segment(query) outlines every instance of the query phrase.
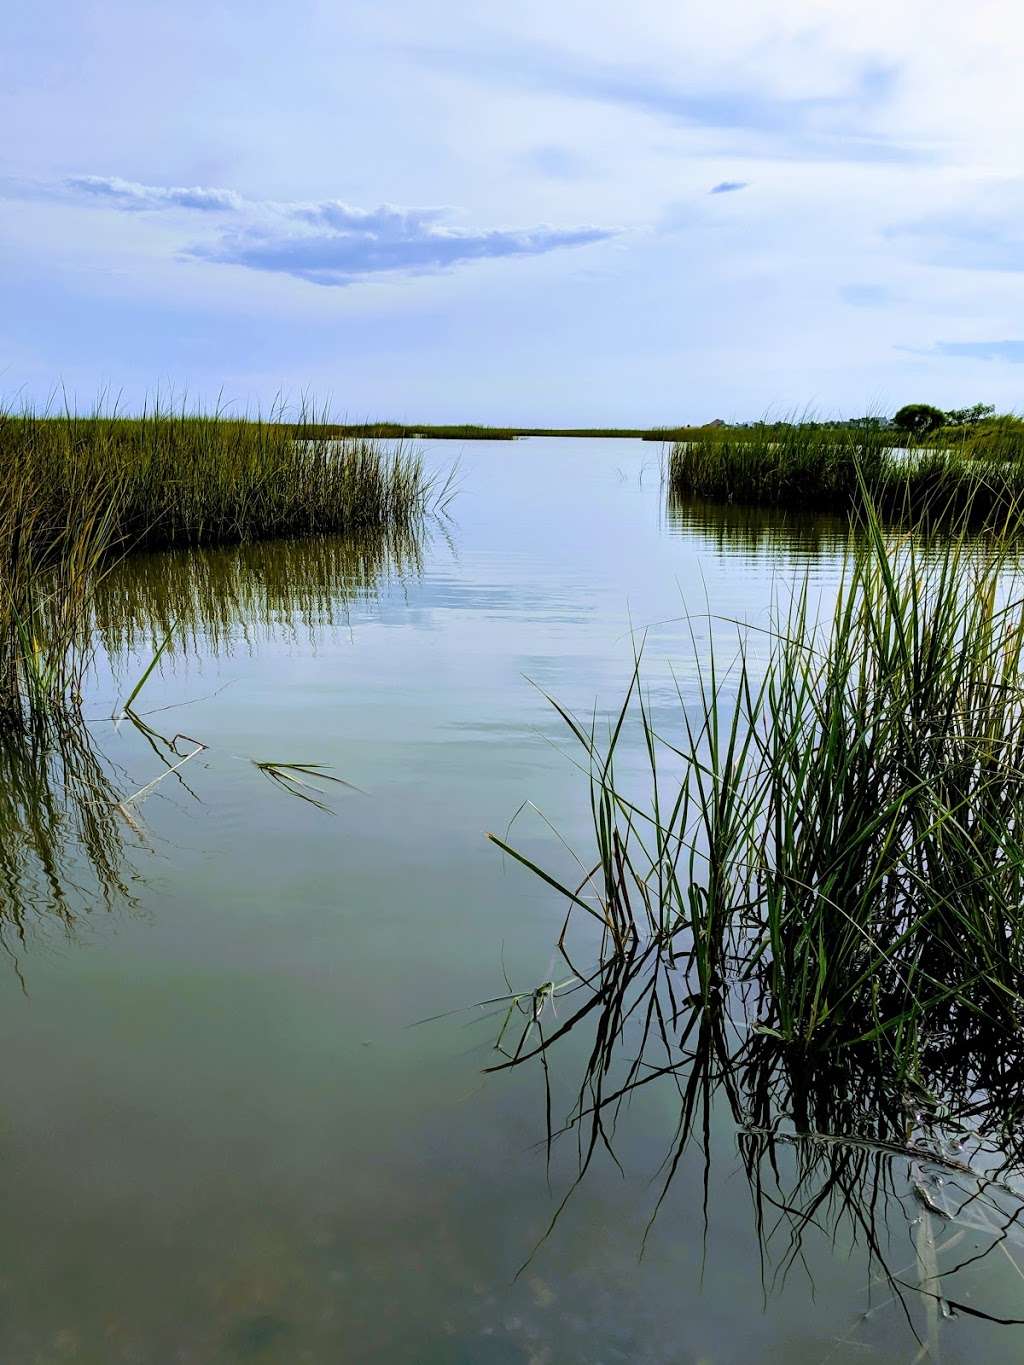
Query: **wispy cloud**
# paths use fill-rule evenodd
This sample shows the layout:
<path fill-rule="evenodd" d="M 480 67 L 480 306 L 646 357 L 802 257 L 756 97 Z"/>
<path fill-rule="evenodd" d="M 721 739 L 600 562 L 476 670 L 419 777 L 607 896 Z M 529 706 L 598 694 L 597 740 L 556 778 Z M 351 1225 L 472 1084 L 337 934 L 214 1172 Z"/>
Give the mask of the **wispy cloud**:
<path fill-rule="evenodd" d="M 724 180 L 712 187 L 709 193 L 715 195 L 731 193 L 745 189 L 749 186 L 749 182 Z"/>
<path fill-rule="evenodd" d="M 115 177 L 86 175 L 65 178 L 64 185 L 71 192 L 95 197 L 126 210 L 148 210 L 174 208 L 203 211 L 235 212 L 243 208 L 246 201 L 234 191 L 204 187 L 164 187 L 140 184 Z"/>
<path fill-rule="evenodd" d="M 1024 340 L 995 340 L 991 341 L 957 342 L 937 342 L 933 352 L 945 356 L 1004 361 L 1016 364 L 1024 363 Z"/>
<path fill-rule="evenodd" d="M 225 213 L 229 219 L 214 238 L 185 246 L 183 254 L 194 259 L 286 274 L 320 285 L 346 285 L 382 273 L 418 273 L 441 270 L 474 260 L 538 255 L 558 249 L 586 245 L 615 236 L 615 229 L 595 226 L 467 229 L 445 223 L 451 211 L 440 207 L 404 208 L 388 205 L 366 210 L 335 199 L 311 203 L 252 200 L 228 190 L 204 187 L 185 188 L 152 186 L 109 177 L 77 176 L 63 181 L 67 192 L 95 198 L 126 212 L 169 210 Z"/>
<path fill-rule="evenodd" d="M 254 228 L 238 233 L 225 233 L 215 243 L 194 245 L 188 253 L 199 259 L 288 274 L 321 285 L 345 285 L 381 272 L 420 272 L 442 269 L 473 260 L 542 254 L 560 248 L 585 245 L 608 238 L 612 230 L 589 227 L 566 229 L 543 227 L 526 230 L 467 231 L 425 224 L 383 232 L 362 230 L 294 232 Z"/>
<path fill-rule="evenodd" d="M 855 161 L 913 161 L 930 159 L 933 153 L 867 132 L 866 118 L 896 91 L 899 76 L 894 66 L 866 62 L 843 89 L 824 95 L 784 96 L 721 84 L 713 89 L 701 89 L 685 75 L 670 79 L 652 69 L 583 60 L 574 54 L 542 44 L 524 43 L 499 49 L 443 49 L 425 46 L 404 50 L 416 60 L 485 81 L 501 80 L 509 85 L 633 109 L 674 124 L 747 135 L 745 154 L 758 155 L 758 148 L 785 157 Z"/>
<path fill-rule="evenodd" d="M 548 179 L 562 181 L 572 181 L 582 178 L 591 172 L 591 167 L 587 160 L 571 149 L 555 145 L 535 147 L 523 157 L 524 164 Z"/>

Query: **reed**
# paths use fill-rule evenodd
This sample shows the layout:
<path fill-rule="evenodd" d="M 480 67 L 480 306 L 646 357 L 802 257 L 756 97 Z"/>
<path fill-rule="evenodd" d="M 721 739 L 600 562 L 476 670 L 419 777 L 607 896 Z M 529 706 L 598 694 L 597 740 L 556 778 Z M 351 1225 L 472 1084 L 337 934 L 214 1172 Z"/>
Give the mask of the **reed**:
<path fill-rule="evenodd" d="M 417 455 L 401 446 L 389 450 L 373 439 L 338 440 L 325 436 L 314 412 L 290 424 L 155 409 L 138 418 L 0 412 L 0 720 L 11 726 L 39 720 L 50 710 L 77 706 L 89 662 L 91 610 L 97 587 L 119 558 L 141 549 L 242 543 L 266 538 L 346 532 L 373 534 L 413 530 L 435 493 Z"/>
<path fill-rule="evenodd" d="M 861 504 L 861 484 L 866 484 L 875 508 L 883 517 L 947 525 L 1002 525 L 1017 515 L 1024 491 L 1024 442 L 1015 426 L 984 432 L 938 434 L 931 443 L 901 450 L 890 432 L 825 427 L 809 423 L 698 437 L 674 443 L 668 458 L 667 476 L 670 493 L 678 498 L 695 496 L 719 501 L 856 514 Z"/>
<path fill-rule="evenodd" d="M 551 877 L 501 839 L 495 842 L 558 888 L 567 901 L 601 926 L 603 962 L 655 947 L 677 977 L 676 996 L 701 1009 L 725 997 L 746 1026 L 804 1054 L 866 1049 L 885 1057 L 897 1084 L 915 1075 L 934 1038 L 969 1037 L 984 1019 L 989 1039 L 1019 1040 L 1024 1016 L 1024 672 L 1024 594 L 1012 541 L 978 543 L 963 533 L 937 542 L 886 532 L 870 503 L 858 535 L 851 536 L 842 588 L 829 620 L 813 617 L 806 587 L 775 617 L 766 662 L 755 661 L 744 638 L 729 665 L 711 655 L 692 699 L 681 696 L 678 734 L 657 727 L 642 691 L 640 669 L 607 741 L 563 711 L 589 762 L 597 856 L 578 886 Z M 632 724 L 649 763 L 648 797 L 627 791 L 616 779 L 615 754 Z"/>

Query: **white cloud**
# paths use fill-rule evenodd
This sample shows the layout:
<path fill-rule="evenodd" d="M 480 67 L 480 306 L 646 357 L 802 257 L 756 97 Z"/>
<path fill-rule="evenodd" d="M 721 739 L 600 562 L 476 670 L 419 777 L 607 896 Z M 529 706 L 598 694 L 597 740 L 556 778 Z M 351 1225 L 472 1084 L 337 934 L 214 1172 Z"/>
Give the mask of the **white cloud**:
<path fill-rule="evenodd" d="M 67 177 L 64 182 L 65 187 L 73 192 L 96 197 L 123 209 L 150 210 L 173 208 L 203 211 L 238 212 L 246 204 L 242 197 L 233 191 L 199 186 L 189 187 L 162 187 L 131 182 L 117 177 L 83 175 Z"/>
<path fill-rule="evenodd" d="M 230 190 L 199 186 L 189 188 L 153 186 L 111 177 L 88 175 L 65 178 L 64 187 L 70 194 L 94 197 L 122 211 L 170 210 L 226 213 L 243 224 L 222 229 L 216 237 L 186 246 L 185 254 L 199 260 L 286 274 L 320 285 L 345 285 L 380 273 L 415 272 L 445 269 L 474 260 L 539 255 L 556 249 L 586 245 L 615 236 L 615 229 L 590 226 L 564 228 L 542 225 L 524 229 L 465 229 L 442 222 L 451 211 L 441 208 L 402 208 L 385 204 L 369 211 L 334 199 L 312 204 L 249 200 Z"/>

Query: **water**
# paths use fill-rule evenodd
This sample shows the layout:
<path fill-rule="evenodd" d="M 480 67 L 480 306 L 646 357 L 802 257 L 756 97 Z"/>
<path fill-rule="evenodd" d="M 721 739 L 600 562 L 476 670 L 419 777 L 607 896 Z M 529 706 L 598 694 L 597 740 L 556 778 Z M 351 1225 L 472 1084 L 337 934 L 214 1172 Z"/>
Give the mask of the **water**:
<path fill-rule="evenodd" d="M 553 955 L 564 911 L 558 898 L 484 839 L 516 816 L 512 841 L 547 867 L 569 866 L 559 835 L 585 857 L 591 844 L 586 785 L 547 693 L 586 716 L 612 714 L 627 687 L 640 641 L 653 707 L 670 724 L 677 690 L 690 696 L 710 641 L 726 656 L 736 648 L 737 620 L 764 625 L 772 602 L 804 573 L 826 608 L 840 575 L 842 528 L 725 508 L 665 506 L 656 446 L 632 441 L 535 440 L 424 447 L 439 469 L 461 452 L 458 499 L 421 546 L 277 545 L 134 561 L 110 588 L 89 715 L 95 754 L 68 760 L 81 778 L 72 841 L 33 826 L 45 860 L 60 846 L 62 901 L 26 866 L 8 888 L 22 908 L 4 938 L 9 969 L 0 1004 L 6 1063 L 0 1136 L 6 1214 L 0 1226 L 0 1361 L 189 1362 L 646 1363 L 813 1362 L 1020 1359 L 1020 1329 L 943 1313 L 914 1292 L 922 1264 L 952 1265 L 993 1244 L 991 1209 L 959 1226 L 928 1208 L 951 1200 L 929 1165 L 881 1154 L 778 1143 L 775 1175 L 725 1104 L 712 1102 L 703 1139 L 685 1146 L 652 1228 L 681 1106 L 673 1083 L 644 1086 L 608 1136 L 622 1173 L 601 1144 L 552 1232 L 531 1257 L 580 1168 L 575 1136 L 559 1141 L 546 1170 L 544 1073 L 534 1065 L 486 1076 L 502 1017 L 472 1004 L 566 974 Z M 99 831 L 81 821 L 103 800 L 94 761 L 124 797 L 160 777 L 162 742 L 109 718 L 172 621 L 176 633 L 136 705 L 180 757 L 205 747 Z M 976 1309 L 1019 1317 L 1019 1246 L 1012 1235 L 941 1291 Z M 555 1122 L 564 1115 L 582 1078 L 589 1047 L 573 1032 L 552 1058 Z M 252 762 L 321 764 L 353 786 L 283 787 Z M 905 1311 L 869 1251 L 874 1236 L 908 1287 Z M 791 1241 L 800 1176 L 810 1217 Z"/>

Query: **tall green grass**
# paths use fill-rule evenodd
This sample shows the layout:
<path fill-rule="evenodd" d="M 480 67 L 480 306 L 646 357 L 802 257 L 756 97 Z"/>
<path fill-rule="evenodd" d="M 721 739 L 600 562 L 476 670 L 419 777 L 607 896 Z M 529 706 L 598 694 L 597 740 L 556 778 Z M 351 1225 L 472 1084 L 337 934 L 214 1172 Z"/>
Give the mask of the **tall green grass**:
<path fill-rule="evenodd" d="M 964 534 L 938 541 L 886 533 L 873 509 L 850 542 L 842 587 L 831 618 L 817 621 L 805 587 L 773 621 L 766 660 L 758 662 L 742 638 L 735 660 L 704 659 L 695 696 L 680 696 L 678 727 L 672 734 L 656 723 L 642 690 L 640 671 L 607 741 L 563 711 L 589 762 L 596 846 L 593 866 L 578 886 L 554 879 L 568 905 L 602 927 L 602 961 L 649 952 L 672 963 L 676 996 L 701 1009 L 727 998 L 735 1015 L 784 1047 L 818 1055 L 866 1048 L 886 1058 L 895 1077 L 913 1076 L 935 1038 L 973 1034 L 982 1020 L 988 1038 L 1019 1041 L 1024 1018 L 1024 593 L 1012 541 L 978 543 Z M 617 781 L 615 755 L 632 723 L 648 759 L 650 788 L 646 798 Z M 502 840 L 505 850 L 552 880 Z"/>
<path fill-rule="evenodd" d="M 678 1119 L 656 1174 L 652 1225 L 678 1172 L 703 1155 L 705 1227 L 712 1218 L 713 1135 L 731 1120 L 749 1184 L 767 1295 L 821 1238 L 864 1244 L 872 1284 L 883 1283 L 929 1355 L 937 1355 L 941 1322 L 957 1313 L 1019 1325 L 1015 1302 L 971 1279 L 991 1250 L 1005 1251 L 1019 1224 L 1024 1013 L 1024 581 L 1015 541 L 968 536 L 925 537 L 886 530 L 871 504 L 848 539 L 844 577 L 833 611 L 818 617 L 808 581 L 781 605 L 767 631 L 741 632 L 734 656 L 698 653 L 698 681 L 671 705 L 646 694 L 639 658 L 627 696 L 603 735 L 559 706 L 588 770 L 595 846 L 573 879 L 542 867 L 504 838 L 493 840 L 559 895 L 561 970 L 537 989 L 488 1003 L 505 1009 L 492 1072 L 537 1061 L 542 1065 L 548 1143 L 572 1133 L 579 1167 L 544 1236 L 549 1235 L 597 1156 L 614 1151 L 617 1127 L 643 1096 L 651 1083 L 674 1087 Z M 576 1071 L 568 1104 L 557 1087 L 555 1053 L 564 1049 Z M 937 1256 L 970 1235 L 971 1256 Z M 895 1234 L 913 1227 L 914 1254 Z"/>
<path fill-rule="evenodd" d="M 425 512 L 433 493 L 419 457 L 405 448 L 388 449 L 372 439 L 337 440 L 324 436 L 314 414 L 289 424 L 154 410 L 140 418 L 0 413 L 0 721 L 14 725 L 78 703 L 89 658 L 90 606 L 98 583 L 120 557 L 141 549 L 235 543 L 267 538 L 338 532 L 411 531 Z"/>
<path fill-rule="evenodd" d="M 728 502 L 850 513 L 860 508 L 862 482 L 868 486 L 875 508 L 884 516 L 946 524 L 998 525 L 1017 515 L 1024 492 L 1024 443 L 1015 429 L 987 438 L 975 433 L 944 439 L 941 432 L 931 444 L 904 449 L 894 446 L 892 433 L 796 424 L 777 428 L 756 428 L 737 434 L 699 436 L 673 445 L 666 470 L 670 492 L 677 497 L 694 496 Z"/>
<path fill-rule="evenodd" d="M 117 541 L 127 549 L 234 542 L 322 531 L 349 531 L 408 523 L 423 511 L 428 489 L 421 461 L 409 450 L 388 448 L 369 438 L 344 441 L 319 434 L 322 426 L 312 418 L 294 424 L 155 411 L 141 418 L 0 415 L 0 468 L 27 472 L 51 522 L 60 523 L 83 488 L 97 493 L 115 509 Z"/>

